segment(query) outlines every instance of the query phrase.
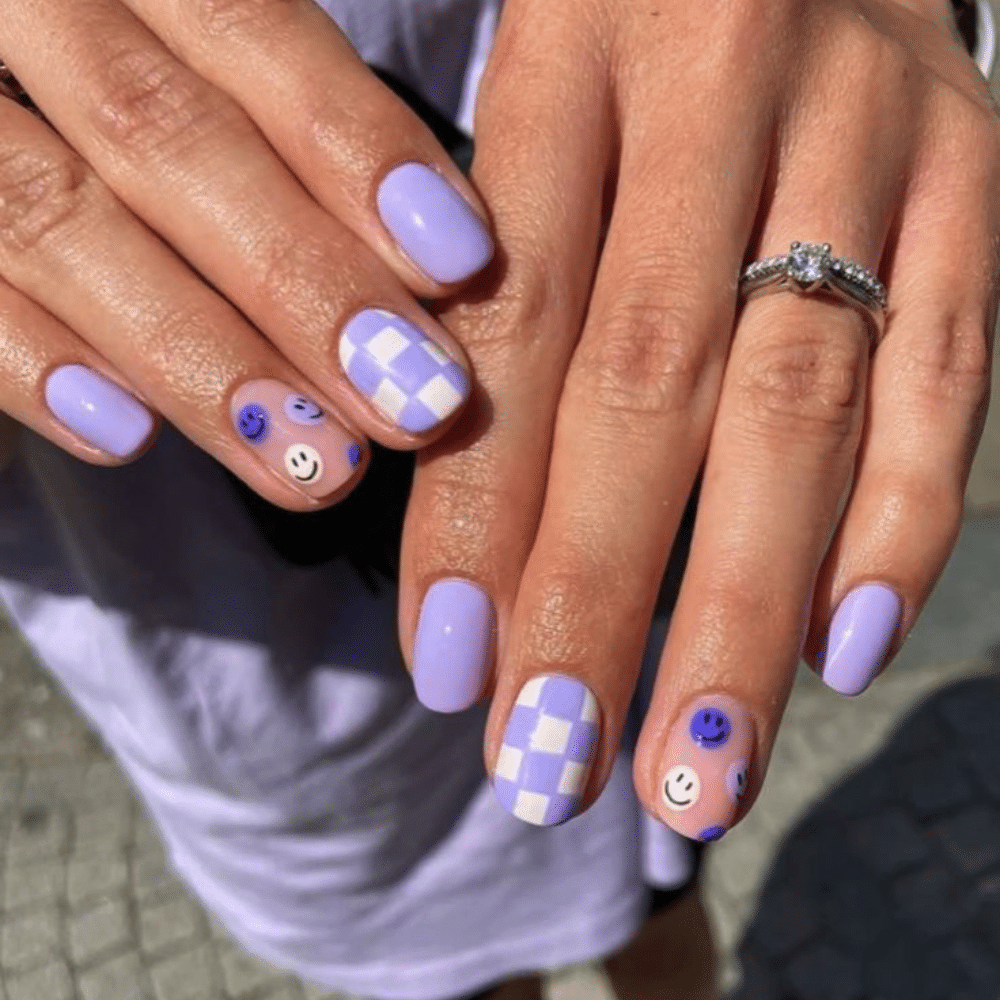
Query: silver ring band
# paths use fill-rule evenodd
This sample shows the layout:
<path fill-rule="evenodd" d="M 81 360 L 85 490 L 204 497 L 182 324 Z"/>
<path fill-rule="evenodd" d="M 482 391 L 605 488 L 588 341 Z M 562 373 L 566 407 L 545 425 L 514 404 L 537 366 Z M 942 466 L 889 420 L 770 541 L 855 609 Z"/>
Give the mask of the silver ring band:
<path fill-rule="evenodd" d="M 875 343 L 882 333 L 887 299 L 885 286 L 877 276 L 856 262 L 833 255 L 831 245 L 796 242 L 792 242 L 789 253 L 758 260 L 745 267 L 739 278 L 740 293 L 745 297 L 758 293 L 789 290 L 798 294 L 828 294 L 855 307 L 859 307 L 874 325 Z"/>

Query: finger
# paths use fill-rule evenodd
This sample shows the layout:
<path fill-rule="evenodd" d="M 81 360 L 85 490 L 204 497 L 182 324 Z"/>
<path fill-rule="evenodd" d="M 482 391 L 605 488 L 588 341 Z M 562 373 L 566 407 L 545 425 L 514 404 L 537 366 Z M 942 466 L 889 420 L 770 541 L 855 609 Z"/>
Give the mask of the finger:
<path fill-rule="evenodd" d="M 83 339 L 115 371 L 126 372 L 140 397 L 271 501 L 295 509 L 307 509 L 321 502 L 332 502 L 348 492 L 362 471 L 366 452 L 364 440 L 355 427 L 309 404 L 324 398 L 229 305 L 203 284 L 166 246 L 139 223 L 52 130 L 10 101 L 0 101 L 0 273 L 17 290 Z M 307 403 L 305 415 L 294 409 L 299 398 Z M 33 391 L 51 395 L 51 381 Z M 62 382 L 63 395 L 80 391 Z M 298 467 L 304 453 L 310 464 Z"/>
<path fill-rule="evenodd" d="M 525 59 L 488 73 L 480 92 L 474 177 L 494 211 L 496 231 L 505 255 L 481 303 L 459 304 L 444 317 L 470 353 L 482 391 L 449 440 L 422 454 L 409 504 L 403 548 L 400 596 L 400 639 L 412 666 L 417 695 L 425 705 L 440 711 L 457 711 L 469 706 L 488 689 L 495 652 L 503 650 L 518 582 L 534 536 L 544 491 L 554 417 L 563 374 L 582 325 L 600 234 L 603 189 L 611 140 L 611 124 L 605 95 L 596 73 L 574 90 L 560 85 L 568 66 L 539 76 L 534 57 L 558 64 L 563 49 L 550 21 L 539 8 L 538 16 L 504 22 L 493 67 L 503 64 L 502 49 L 525 42 L 530 50 Z"/>
<path fill-rule="evenodd" d="M 105 0 L 86 0 L 45 19 L 45 44 L 22 81 L 51 120 L 121 198 L 236 307 L 352 421 L 390 447 L 414 447 L 447 423 L 468 395 L 468 379 L 457 344 L 421 309 L 385 266 L 353 234 L 314 203 L 233 101 L 176 60 L 129 11 Z M 74 70 L 36 78 L 47 59 L 60 55 Z M 19 30 L 26 30 L 41 12 L 35 0 L 18 9 Z"/>
<path fill-rule="evenodd" d="M 733 280 L 753 223 L 753 210 L 766 169 L 770 135 L 769 117 L 717 96 L 714 102 L 679 92 L 675 105 L 652 125 L 642 113 L 663 79 L 651 76 L 634 88 L 619 125 L 625 139 L 613 214 L 585 325 L 562 388 L 541 522 L 518 591 L 487 730 L 487 756 L 500 800 L 519 818 L 546 826 L 569 818 L 602 788 L 619 748 L 624 719 L 631 700 L 660 579 L 702 455 L 716 401 L 734 309 Z M 729 138 L 737 127 L 748 139 L 736 153 Z M 704 121 L 717 117 L 718 128 L 704 129 Z M 568 728 L 567 745 L 555 738 Z"/>
<path fill-rule="evenodd" d="M 50 314 L 2 280 L 0 283 L 0 410 L 82 460 L 98 465 L 118 465 L 138 457 L 154 439 L 158 420 L 123 377 L 85 343 Z"/>
<path fill-rule="evenodd" d="M 196 4 L 181 0 L 126 0 L 127 4 L 194 70 L 238 101 L 286 163 L 322 206 L 346 224 L 417 292 L 433 296 L 477 273 L 487 264 L 494 251 L 482 203 L 423 122 L 404 103 L 378 81 L 322 8 L 310 0 L 217 0 Z"/>
<path fill-rule="evenodd" d="M 817 583 L 807 655 L 827 684 L 842 694 L 855 695 L 864 691 L 908 635 L 952 551 L 962 520 L 965 488 L 987 407 L 991 348 L 997 298 L 996 232 L 1000 232 L 1000 207 L 993 182 L 998 164 L 995 118 L 949 95 L 933 115 L 934 142 L 908 193 L 890 278 L 893 291 L 892 320 L 873 361 L 867 422 L 849 502 Z"/>
<path fill-rule="evenodd" d="M 863 421 L 870 331 L 861 311 L 834 300 L 783 293 L 748 301 L 735 332 L 708 452 L 691 554 L 635 760 L 635 784 L 648 808 L 679 833 L 704 841 L 722 836 L 759 786 L 801 651 L 816 576 L 855 457 Z M 776 170 L 779 181 L 762 233 L 760 256 L 782 253 L 793 238 L 831 242 L 836 253 L 877 271 L 899 198 L 911 147 L 910 128 L 917 109 L 881 80 L 906 78 L 898 66 L 872 60 L 874 80 L 851 80 L 859 93 L 880 95 L 863 108 L 841 95 L 813 91 L 808 106 L 832 109 L 822 122 L 807 113 L 789 129 Z M 836 158 L 829 157 L 830 134 L 838 137 Z"/>

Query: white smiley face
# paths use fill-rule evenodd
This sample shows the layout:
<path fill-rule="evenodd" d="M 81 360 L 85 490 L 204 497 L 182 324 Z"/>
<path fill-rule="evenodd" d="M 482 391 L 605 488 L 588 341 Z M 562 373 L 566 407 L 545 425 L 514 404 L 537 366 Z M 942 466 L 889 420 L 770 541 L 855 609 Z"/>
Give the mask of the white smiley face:
<path fill-rule="evenodd" d="M 306 444 L 294 444 L 286 450 L 284 457 L 284 464 L 289 475 L 296 481 L 303 484 L 309 484 L 317 481 L 323 476 L 324 466 L 322 457 L 316 449 Z"/>
<path fill-rule="evenodd" d="M 683 811 L 694 805 L 700 797 L 700 779 L 697 773 L 692 767 L 685 765 L 677 765 L 668 772 L 665 778 L 663 786 L 663 798 L 668 807 L 676 811 Z"/>
<path fill-rule="evenodd" d="M 740 801 L 746 793 L 749 780 L 749 769 L 747 763 L 742 760 L 737 760 L 729 768 L 727 774 L 727 789 L 733 800 Z"/>
<path fill-rule="evenodd" d="M 284 409 L 286 416 L 295 423 L 307 426 L 314 426 L 323 422 L 325 418 L 324 411 L 313 401 L 302 395 L 291 395 L 285 400 Z"/>

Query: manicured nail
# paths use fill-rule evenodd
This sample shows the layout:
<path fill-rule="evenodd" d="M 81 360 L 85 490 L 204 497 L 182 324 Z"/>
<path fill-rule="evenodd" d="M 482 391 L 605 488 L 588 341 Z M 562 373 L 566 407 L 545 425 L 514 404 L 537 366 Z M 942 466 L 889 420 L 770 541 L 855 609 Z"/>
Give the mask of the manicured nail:
<path fill-rule="evenodd" d="M 590 689 L 577 679 L 559 675 L 542 675 L 529 680 L 521 690 L 508 721 L 493 776 L 494 787 L 501 802 L 513 815 L 526 822 L 542 826 L 558 825 L 576 815 L 597 746 L 600 723 L 599 704 Z"/>
<path fill-rule="evenodd" d="M 239 436 L 280 476 L 310 497 L 323 498 L 333 493 L 352 477 L 363 456 L 362 444 L 312 400 L 277 380 L 261 379 L 245 383 L 236 390 L 231 400 L 231 416 Z"/>
<path fill-rule="evenodd" d="M 831 688 L 844 695 L 858 695 L 868 687 L 879 671 L 899 626 L 902 614 L 902 600 L 895 590 L 881 583 L 867 583 L 852 589 L 840 603 L 832 619 L 826 644 L 819 658 L 821 679 Z"/>
<path fill-rule="evenodd" d="M 345 372 L 356 389 L 384 414 L 404 430 L 416 434 L 430 430 L 455 412 L 469 396 L 469 380 L 464 369 L 417 327 L 395 314 L 380 309 L 367 309 L 354 316 L 342 330 L 339 347 L 340 359 Z"/>
<path fill-rule="evenodd" d="M 667 740 L 660 790 L 661 819 L 676 831 L 689 838 L 705 842 L 719 839 L 729 829 L 748 786 L 755 731 L 754 721 L 748 710 L 733 698 L 724 694 L 698 697 L 681 713 Z"/>
<path fill-rule="evenodd" d="M 474 704 L 483 686 L 491 659 L 494 628 L 494 609 L 488 594 L 479 586 L 461 579 L 446 579 L 435 582 L 429 589 L 422 604 L 414 645 L 413 678 L 417 697 L 426 707 L 439 712 L 455 712 L 464 710 Z"/>
<path fill-rule="evenodd" d="M 54 416 L 91 445 L 119 458 L 125 458 L 137 452 L 150 436 L 155 422 L 151 412 L 129 393 L 96 371 L 83 365 L 72 364 L 56 368 L 49 376 L 45 385 L 45 400 Z"/>
<path fill-rule="evenodd" d="M 377 208 L 383 223 L 408 257 L 431 278 L 443 284 L 462 281 L 483 269 L 493 256 L 494 246 L 488 229 L 477 214 L 452 185 L 434 170 L 420 163 L 406 163 L 392 170 L 382 181 L 377 194 Z"/>

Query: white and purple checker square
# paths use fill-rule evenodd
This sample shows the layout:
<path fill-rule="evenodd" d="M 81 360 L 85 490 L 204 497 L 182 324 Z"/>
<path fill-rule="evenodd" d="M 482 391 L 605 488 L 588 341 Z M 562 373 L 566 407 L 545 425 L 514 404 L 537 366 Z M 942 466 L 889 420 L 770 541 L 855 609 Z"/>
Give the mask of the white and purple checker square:
<path fill-rule="evenodd" d="M 432 428 L 455 412 L 469 395 L 469 381 L 464 369 L 418 328 L 401 317 L 383 310 L 367 309 L 354 316 L 342 331 L 339 346 L 341 364 L 352 384 L 381 411 L 409 433 L 421 433 Z"/>
<path fill-rule="evenodd" d="M 534 678 L 526 683 L 519 695 L 509 718 L 493 776 L 495 792 L 507 810 L 523 821 L 542 826 L 551 826 L 564 822 L 576 814 L 596 748 L 599 730 L 599 707 L 596 698 L 586 685 L 570 677 L 548 675 Z"/>

